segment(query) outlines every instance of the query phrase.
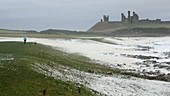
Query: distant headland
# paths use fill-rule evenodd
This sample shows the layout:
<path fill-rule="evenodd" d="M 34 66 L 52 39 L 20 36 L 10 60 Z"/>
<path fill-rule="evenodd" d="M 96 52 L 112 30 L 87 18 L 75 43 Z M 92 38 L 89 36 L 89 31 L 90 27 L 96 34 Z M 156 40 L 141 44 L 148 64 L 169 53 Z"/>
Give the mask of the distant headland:
<path fill-rule="evenodd" d="M 140 16 L 135 12 L 133 12 L 132 16 L 130 11 L 128 11 L 128 15 L 127 17 L 123 14 L 125 13 L 121 13 L 121 20 L 119 21 L 110 21 L 109 19 L 109 15 L 103 15 L 103 17 L 104 18 L 100 19 L 100 21 L 89 29 L 88 32 L 113 32 L 117 30 L 125 29 L 140 28 L 170 28 L 170 21 L 163 21 L 160 19 L 151 20 L 147 18 L 148 19 L 140 19 Z"/>

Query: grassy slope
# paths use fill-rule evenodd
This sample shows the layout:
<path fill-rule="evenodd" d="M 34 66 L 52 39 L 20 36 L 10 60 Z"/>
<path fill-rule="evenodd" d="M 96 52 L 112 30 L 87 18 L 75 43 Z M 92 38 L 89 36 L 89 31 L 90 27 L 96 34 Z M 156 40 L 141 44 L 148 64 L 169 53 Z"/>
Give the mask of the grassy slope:
<path fill-rule="evenodd" d="M 43 96 L 43 90 L 47 89 L 47 95 L 45 96 L 90 96 L 94 95 L 86 87 L 82 86 L 79 88 L 77 84 L 69 82 L 64 82 L 60 80 L 54 80 L 53 78 L 47 77 L 34 71 L 30 68 L 30 64 L 34 64 L 36 62 L 43 63 L 54 62 L 59 63 L 70 66 L 77 67 L 79 62 L 82 68 L 87 66 L 84 63 L 78 60 L 76 61 L 77 56 L 68 60 L 67 60 L 69 55 L 65 56 L 63 52 L 58 51 L 54 52 L 54 50 L 48 47 L 41 45 L 38 44 L 36 45 L 32 43 L 29 43 L 25 45 L 23 43 L 11 42 L 4 42 L 0 44 L 0 92 L 0 96 Z M 6 58 L 10 58 L 13 57 L 16 59 L 12 60 L 1 60 L 1 59 Z M 79 93 L 79 89 L 81 89 L 81 93 Z"/>
<path fill-rule="evenodd" d="M 105 32 L 105 33 L 109 32 L 113 32 L 117 30 L 125 29 L 140 28 L 170 28 L 170 24 L 168 23 L 144 23 L 130 24 L 116 23 L 110 23 L 100 22 L 95 25 L 89 30 L 87 31 L 92 32 L 100 32 L 98 33 L 102 32 L 101 33 Z"/>
<path fill-rule="evenodd" d="M 13 34 L 14 32 L 14 34 L 19 33 L 27 33 L 21 30 L 12 30 L 4 29 L 0 29 L 0 34 L 5 33 L 3 34 L 8 34 L 6 33 L 11 34 L 9 33 Z"/>

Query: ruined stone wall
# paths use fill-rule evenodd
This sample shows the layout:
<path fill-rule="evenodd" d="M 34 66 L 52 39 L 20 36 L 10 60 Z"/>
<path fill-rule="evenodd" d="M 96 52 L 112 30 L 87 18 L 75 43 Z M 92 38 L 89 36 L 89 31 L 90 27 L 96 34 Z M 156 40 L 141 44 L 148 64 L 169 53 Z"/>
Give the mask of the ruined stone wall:
<path fill-rule="evenodd" d="M 139 22 L 139 18 L 138 13 L 137 15 L 134 11 L 133 14 L 133 15 L 132 17 L 129 10 L 128 12 L 128 16 L 126 17 L 122 12 L 121 17 L 122 18 L 121 21 L 123 23 L 135 23 Z"/>
<path fill-rule="evenodd" d="M 128 20 L 124 14 L 122 12 L 121 17 L 121 22 L 124 23 L 128 23 Z"/>
<path fill-rule="evenodd" d="M 104 23 L 105 22 L 109 22 L 109 15 L 104 15 L 103 18 Z"/>

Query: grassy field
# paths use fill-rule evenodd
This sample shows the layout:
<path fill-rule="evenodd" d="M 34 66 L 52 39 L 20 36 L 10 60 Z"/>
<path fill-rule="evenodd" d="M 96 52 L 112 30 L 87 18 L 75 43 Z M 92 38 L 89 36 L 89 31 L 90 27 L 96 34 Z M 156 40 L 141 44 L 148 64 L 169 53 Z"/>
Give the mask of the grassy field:
<path fill-rule="evenodd" d="M 47 64 L 50 62 L 55 62 L 55 64 L 59 64 L 67 66 L 86 71 L 95 71 L 92 69 L 100 70 L 104 72 L 109 69 L 99 65 L 93 65 L 85 60 L 89 58 L 79 57 L 75 55 L 67 54 L 60 51 L 54 50 L 50 47 L 32 43 L 22 44 L 24 43 L 14 42 L 3 42 L 1 43 L 0 44 L 0 91 L 0 96 L 44 96 L 42 92 L 46 92 L 46 96 L 95 96 L 95 94 L 89 89 L 81 85 L 70 82 L 65 82 L 60 80 L 56 80 L 52 78 L 36 72 L 30 66 L 36 63 Z"/>
<path fill-rule="evenodd" d="M 0 33 L 0 37 L 22 37 L 22 38 L 26 36 L 26 37 L 35 38 L 70 38 L 85 37 L 94 37 L 105 36 L 106 34 L 91 33 L 86 33 L 88 34 L 83 33 L 73 34 L 47 34 L 33 33 L 9 33 L 11 34 L 5 33 Z"/>

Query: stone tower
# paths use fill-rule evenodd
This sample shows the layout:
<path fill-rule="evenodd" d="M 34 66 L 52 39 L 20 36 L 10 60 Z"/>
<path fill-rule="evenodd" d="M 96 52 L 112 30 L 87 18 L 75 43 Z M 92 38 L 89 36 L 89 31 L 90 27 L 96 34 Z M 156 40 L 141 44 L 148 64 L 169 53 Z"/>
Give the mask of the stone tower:
<path fill-rule="evenodd" d="M 125 15 L 122 13 L 121 14 L 121 22 L 123 23 L 127 23 L 127 19 Z"/>
<path fill-rule="evenodd" d="M 131 15 L 129 10 L 128 13 L 128 23 L 131 23 Z"/>
<path fill-rule="evenodd" d="M 126 17 L 122 12 L 121 17 L 121 22 L 124 23 L 135 23 L 139 22 L 139 18 L 138 13 L 137 15 L 134 11 L 133 14 L 133 16 L 131 16 L 131 12 L 129 10 L 128 13 L 128 17 L 126 19 Z"/>
<path fill-rule="evenodd" d="M 133 11 L 133 15 L 131 19 L 133 20 L 131 20 L 133 24 L 134 23 L 140 22 L 139 21 L 139 16 L 134 12 Z"/>
<path fill-rule="evenodd" d="M 104 15 L 103 18 L 104 23 L 105 22 L 109 22 L 109 15 Z"/>

